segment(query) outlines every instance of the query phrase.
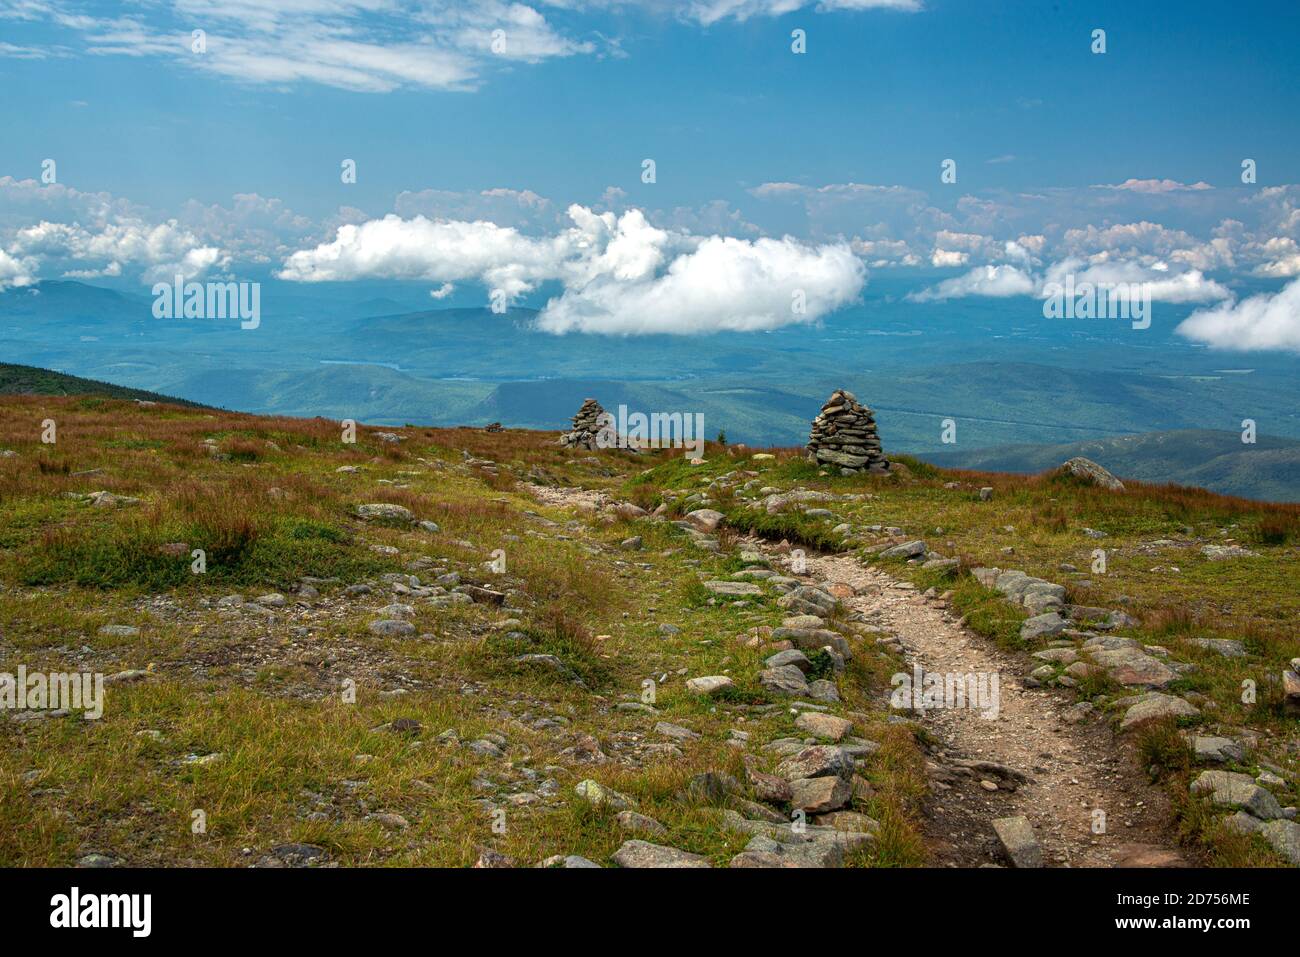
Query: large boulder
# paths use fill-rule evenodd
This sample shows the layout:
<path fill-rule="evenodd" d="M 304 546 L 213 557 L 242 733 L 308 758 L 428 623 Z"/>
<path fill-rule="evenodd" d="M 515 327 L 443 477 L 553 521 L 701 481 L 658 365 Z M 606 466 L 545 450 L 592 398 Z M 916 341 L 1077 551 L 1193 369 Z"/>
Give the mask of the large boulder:
<path fill-rule="evenodd" d="M 1085 480 L 1102 488 L 1114 491 L 1124 491 L 1124 486 L 1121 481 L 1099 464 L 1084 457 L 1076 457 L 1068 460 L 1059 467 L 1062 472 Z"/>

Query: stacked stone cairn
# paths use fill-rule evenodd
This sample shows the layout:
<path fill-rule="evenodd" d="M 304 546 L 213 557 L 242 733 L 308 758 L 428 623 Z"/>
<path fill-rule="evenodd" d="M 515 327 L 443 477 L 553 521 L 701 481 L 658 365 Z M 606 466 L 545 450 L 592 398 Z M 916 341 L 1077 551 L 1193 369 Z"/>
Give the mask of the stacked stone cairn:
<path fill-rule="evenodd" d="M 835 391 L 813 421 L 807 449 L 809 458 L 821 464 L 838 467 L 841 473 L 846 475 L 866 472 L 874 474 L 888 474 L 889 463 L 883 456 L 872 410 L 858 403 L 853 393 L 841 389 Z"/>
<path fill-rule="evenodd" d="M 561 435 L 560 444 L 567 448 L 581 448 L 594 451 L 597 447 L 596 439 L 601 427 L 599 420 L 604 413 L 604 408 L 593 398 L 586 398 L 578 413 L 573 417 L 571 431 Z"/>

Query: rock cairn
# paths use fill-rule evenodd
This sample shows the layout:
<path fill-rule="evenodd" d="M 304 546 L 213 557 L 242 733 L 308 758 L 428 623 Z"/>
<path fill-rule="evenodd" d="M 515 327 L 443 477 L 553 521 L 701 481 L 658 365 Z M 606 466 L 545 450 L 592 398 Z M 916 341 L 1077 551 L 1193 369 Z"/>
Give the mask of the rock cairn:
<path fill-rule="evenodd" d="M 605 411 L 594 398 L 587 398 L 572 420 L 572 430 L 560 436 L 560 444 L 567 448 L 582 448 L 594 451 L 597 447 L 596 438 L 601 426 L 599 420 Z"/>
<path fill-rule="evenodd" d="M 822 464 L 838 466 L 843 474 L 866 472 L 883 475 L 888 472 L 889 463 L 883 456 L 873 414 L 870 409 L 860 404 L 852 393 L 842 389 L 834 392 L 813 421 L 809 441 L 807 445 L 808 457 Z"/>

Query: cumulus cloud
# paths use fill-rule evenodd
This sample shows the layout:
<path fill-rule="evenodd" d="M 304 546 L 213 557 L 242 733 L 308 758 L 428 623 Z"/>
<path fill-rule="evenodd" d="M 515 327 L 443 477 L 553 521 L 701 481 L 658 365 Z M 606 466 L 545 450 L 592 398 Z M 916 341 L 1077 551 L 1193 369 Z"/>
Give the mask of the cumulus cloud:
<path fill-rule="evenodd" d="M 790 238 L 749 240 L 714 235 L 704 237 L 652 225 L 641 210 L 598 213 L 576 203 L 567 210 L 572 226 L 556 234 L 538 238 L 488 222 L 438 221 L 419 216 L 407 220 L 394 215 L 339 229 L 335 240 L 291 254 L 279 274 L 284 279 L 309 282 L 380 278 L 440 281 L 477 280 L 513 299 L 546 281 L 559 281 L 564 291 L 546 304 L 538 318 L 540 328 L 557 333 L 576 331 L 623 335 L 662 333 L 680 334 L 771 329 L 793 323 L 810 322 L 856 299 L 865 281 L 865 268 L 846 243 L 812 246 Z"/>
<path fill-rule="evenodd" d="M 1175 331 L 1181 335 L 1216 348 L 1239 351 L 1258 350 L 1281 350 L 1300 353 L 1300 280 L 1294 280 L 1277 293 L 1255 295 L 1239 302 L 1226 302 L 1208 309 L 1198 310 L 1180 324 Z"/>
<path fill-rule="evenodd" d="M 1254 269 L 1255 274 L 1268 277 L 1283 278 L 1300 275 L 1300 249 L 1295 240 L 1289 237 L 1274 237 L 1259 246 L 1259 250 L 1266 260 Z"/>
<path fill-rule="evenodd" d="M 913 266 L 920 265 L 922 260 L 906 241 L 886 238 L 872 239 L 857 237 L 850 242 L 851 249 L 872 268 L 881 268 L 893 266 Z"/>
<path fill-rule="evenodd" d="M 530 289 L 538 282 L 555 277 L 567 239 L 535 240 L 510 227 L 502 227 L 487 221 L 434 221 L 420 215 L 406 220 L 392 213 L 384 218 L 340 227 L 334 240 L 290 255 L 279 274 L 280 278 L 302 282 L 345 281 L 367 278 L 411 279 L 431 281 L 453 281 L 479 279 L 513 298 Z"/>
<path fill-rule="evenodd" d="M 789 238 L 748 240 L 715 236 L 704 239 L 694 251 L 674 258 L 664 272 L 624 278 L 608 271 L 550 301 L 539 317 L 540 328 L 559 333 L 574 331 L 628 335 L 657 333 L 692 334 L 722 331 L 765 331 L 792 323 L 811 322 L 855 300 L 865 281 L 865 269 L 846 245 L 810 247 Z"/>
<path fill-rule="evenodd" d="M 30 285 L 36 281 L 33 274 L 33 266 L 30 261 L 25 261 L 11 256 L 0 248 L 0 291 L 13 287 L 18 287 Z"/>
<path fill-rule="evenodd" d="M 141 267 L 145 282 L 160 278 L 172 279 L 178 272 L 190 279 L 201 277 L 214 266 L 228 264 L 229 260 L 218 247 L 205 244 L 174 220 L 155 224 L 133 219 L 126 219 L 86 228 L 79 223 L 56 223 L 43 220 L 36 224 L 17 231 L 11 242 L 10 251 L 37 261 L 52 260 L 56 262 L 91 264 L 91 267 L 71 271 L 97 275 L 120 275 L 124 263 Z"/>
<path fill-rule="evenodd" d="M 1043 284 L 1064 284 L 1068 275 L 1073 275 L 1073 285 L 1077 288 L 1080 284 L 1089 283 L 1095 286 L 1106 285 L 1121 287 L 1144 286 L 1152 300 L 1174 303 L 1200 303 L 1229 298 L 1231 293 L 1224 285 L 1206 277 L 1200 270 L 1172 271 L 1166 264 L 1158 263 L 1151 267 L 1129 262 L 1112 261 L 1089 265 L 1077 260 L 1065 260 L 1048 268 Z"/>
<path fill-rule="evenodd" d="M 1129 262 L 1109 261 L 1094 264 L 1078 259 L 1068 259 L 1051 265 L 1042 276 L 1012 264 L 978 266 L 963 275 L 945 280 L 933 287 L 909 294 L 907 298 L 915 302 L 939 301 L 972 296 L 1001 298 L 1013 296 L 1044 296 L 1046 287 L 1060 288 L 1069 280 L 1074 289 L 1084 285 L 1116 287 L 1122 298 L 1126 288 L 1142 286 L 1153 300 L 1178 303 L 1196 303 L 1228 298 L 1231 294 L 1227 288 L 1196 270 L 1176 272 L 1161 262 L 1151 267 Z"/>
<path fill-rule="evenodd" d="M 972 296 L 995 297 L 1001 298 L 1005 297 L 1031 295 L 1036 287 L 1035 280 L 1023 270 L 1011 265 L 986 265 L 977 267 L 962 275 L 945 280 L 932 288 L 909 294 L 906 298 L 915 302 L 943 301 L 948 299 Z"/>
<path fill-rule="evenodd" d="M 931 264 L 937 267 L 958 267 L 966 264 L 969 259 L 969 252 L 949 250 L 936 248 L 931 255 Z"/>

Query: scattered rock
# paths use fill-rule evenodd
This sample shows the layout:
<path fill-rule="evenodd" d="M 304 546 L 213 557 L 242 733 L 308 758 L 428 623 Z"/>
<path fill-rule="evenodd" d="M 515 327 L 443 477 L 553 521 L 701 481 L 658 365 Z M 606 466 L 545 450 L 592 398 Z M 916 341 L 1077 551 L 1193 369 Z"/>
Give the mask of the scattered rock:
<path fill-rule="evenodd" d="M 1182 698 L 1156 692 L 1152 692 L 1142 696 L 1128 708 L 1119 726 L 1121 733 L 1151 721 L 1184 717 L 1194 717 L 1200 714 L 1199 710 Z"/>
<path fill-rule="evenodd" d="M 702 696 L 710 696 L 724 689 L 733 687 L 734 683 L 730 677 L 720 675 L 699 677 L 688 679 L 686 683 L 686 689 L 690 694 Z"/>
<path fill-rule="evenodd" d="M 842 718 L 816 712 L 804 712 L 797 717 L 795 723 L 796 727 L 816 737 L 836 742 L 840 742 L 853 726 L 852 722 Z"/>
<path fill-rule="evenodd" d="M 821 814 L 834 811 L 847 805 L 852 797 L 852 787 L 849 781 L 840 776 L 825 776 L 815 778 L 797 779 L 790 781 L 792 807 L 803 810 L 811 814 Z"/>
<path fill-rule="evenodd" d="M 361 504 L 357 508 L 357 514 L 361 519 L 409 523 L 414 523 L 414 516 L 411 511 L 403 506 L 386 503 Z"/>
<path fill-rule="evenodd" d="M 1063 472 L 1085 480 L 1105 489 L 1113 491 L 1125 491 L 1123 483 L 1107 470 L 1095 462 L 1084 457 L 1076 457 L 1068 460 L 1059 467 Z"/>
<path fill-rule="evenodd" d="M 611 856 L 615 863 L 624 868 L 707 868 L 713 866 L 705 857 L 678 849 L 634 839 L 627 841 Z"/>
<path fill-rule="evenodd" d="M 634 802 L 629 797 L 606 787 L 591 779 L 587 779 L 580 782 L 575 788 L 576 794 L 595 806 L 607 806 L 618 811 L 630 809 Z"/>
<path fill-rule="evenodd" d="M 1282 808 L 1272 794 L 1260 786 L 1248 775 L 1218 770 L 1208 770 L 1203 772 L 1192 782 L 1191 791 L 1198 794 L 1207 794 L 1216 805 L 1239 808 L 1262 820 L 1272 820 L 1283 818 Z"/>
<path fill-rule="evenodd" d="M 993 820 L 992 826 L 1008 857 L 1016 868 L 1039 868 L 1043 866 L 1042 852 L 1029 821 L 1024 815 Z"/>

